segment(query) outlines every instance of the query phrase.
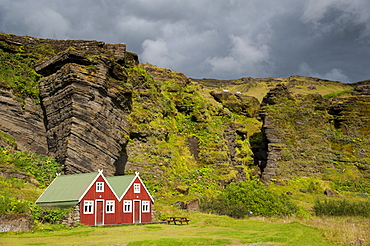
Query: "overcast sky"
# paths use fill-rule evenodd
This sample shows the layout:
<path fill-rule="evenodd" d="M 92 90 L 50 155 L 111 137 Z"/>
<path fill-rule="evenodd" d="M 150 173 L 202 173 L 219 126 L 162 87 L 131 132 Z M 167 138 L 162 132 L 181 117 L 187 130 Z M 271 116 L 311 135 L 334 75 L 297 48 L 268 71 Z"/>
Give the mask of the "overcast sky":
<path fill-rule="evenodd" d="M 127 50 L 137 53 L 141 62 L 147 62 L 162 67 L 185 73 L 190 78 L 207 78 L 230 79 L 246 77 L 264 78 L 297 75 L 310 76 L 345 82 L 354 82 L 370 79 L 370 0 L 364 0 L 76 0 L 0 0 L 0 31 L 20 35 L 26 35 L 43 38 L 64 39 L 82 39 L 103 41 L 107 43 L 127 43 Z"/>

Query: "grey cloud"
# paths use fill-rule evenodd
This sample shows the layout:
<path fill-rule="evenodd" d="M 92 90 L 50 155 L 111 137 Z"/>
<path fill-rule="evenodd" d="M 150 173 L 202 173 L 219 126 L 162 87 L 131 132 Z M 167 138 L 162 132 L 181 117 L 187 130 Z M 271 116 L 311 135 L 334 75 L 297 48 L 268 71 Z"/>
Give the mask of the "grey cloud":
<path fill-rule="evenodd" d="M 276 1 L 272 0 L 251 1 L 239 0 L 190 0 L 186 1 L 174 0 L 155 0 L 151 1 L 137 0 L 122 1 L 118 0 L 70 0 L 58 1 L 40 0 L 36 1 L 26 0 L 0 0 L 0 30 L 9 33 L 47 38 L 68 39 L 91 39 L 104 41 L 110 43 L 127 43 L 128 50 L 138 53 L 141 61 L 183 72 L 190 77 L 208 77 L 224 79 L 248 76 L 257 77 L 288 76 L 297 74 L 324 77 L 329 79 L 353 82 L 370 78 L 370 4 L 368 0 L 349 1 L 345 0 L 307 0 L 303 1 L 289 0 Z"/>
<path fill-rule="evenodd" d="M 327 34 L 336 33 L 341 33 L 346 34 L 348 29 L 355 27 L 353 26 L 361 27 L 361 29 L 358 33 L 358 39 L 366 39 L 370 38 L 370 3 L 365 0 L 352 1 L 340 0 L 327 0 L 323 1 L 313 0 L 309 0 L 306 4 L 302 18 L 302 22 L 311 23 L 315 29 Z"/>
<path fill-rule="evenodd" d="M 231 71 L 238 74 L 243 73 L 248 73 L 252 76 L 262 76 L 262 77 L 267 75 L 264 69 L 263 63 L 268 63 L 269 59 L 269 46 L 264 44 L 259 43 L 255 44 L 250 42 L 248 37 L 246 38 L 231 35 L 230 39 L 232 46 L 228 55 L 219 57 L 211 57 L 206 60 L 211 66 L 212 72 L 217 76 L 222 76 L 226 73 L 228 76 L 232 76 Z"/>
<path fill-rule="evenodd" d="M 323 74 L 320 74 L 314 71 L 308 64 L 304 63 L 302 63 L 301 65 L 300 63 L 299 70 L 300 74 L 304 76 L 309 76 L 318 78 L 334 80 L 335 81 L 348 82 L 348 78 L 343 72 L 341 69 L 334 68 L 331 70 Z"/>

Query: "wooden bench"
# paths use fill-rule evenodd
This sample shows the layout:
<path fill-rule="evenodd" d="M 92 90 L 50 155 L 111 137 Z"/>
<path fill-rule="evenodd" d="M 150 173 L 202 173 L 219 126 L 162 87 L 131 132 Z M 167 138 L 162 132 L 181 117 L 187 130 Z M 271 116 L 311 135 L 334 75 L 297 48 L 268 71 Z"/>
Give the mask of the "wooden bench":
<path fill-rule="evenodd" d="M 167 222 L 169 225 L 172 221 L 173 222 L 175 226 L 177 224 L 175 223 L 180 223 L 181 225 L 186 222 L 187 225 L 190 220 L 186 217 L 169 217 L 167 218 Z"/>

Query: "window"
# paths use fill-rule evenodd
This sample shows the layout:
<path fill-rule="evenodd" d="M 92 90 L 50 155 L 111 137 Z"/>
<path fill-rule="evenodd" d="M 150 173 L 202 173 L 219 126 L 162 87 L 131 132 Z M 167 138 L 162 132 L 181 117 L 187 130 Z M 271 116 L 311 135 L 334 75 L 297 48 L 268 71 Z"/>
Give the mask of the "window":
<path fill-rule="evenodd" d="M 96 185 L 96 192 L 104 192 L 104 182 L 97 182 Z"/>
<path fill-rule="evenodd" d="M 115 211 L 115 201 L 111 200 L 113 201 L 108 201 L 110 200 L 106 201 L 106 213 L 114 213 Z"/>
<path fill-rule="evenodd" d="M 130 200 L 124 200 L 124 212 L 132 212 L 132 201 Z"/>
<path fill-rule="evenodd" d="M 93 214 L 93 201 L 84 201 L 84 209 L 83 211 L 85 211 L 82 213 L 87 214 Z"/>
<path fill-rule="evenodd" d="M 134 185 L 134 193 L 140 193 L 140 184 L 136 183 Z"/>
<path fill-rule="evenodd" d="M 142 212 L 150 212 L 150 202 L 148 201 L 142 201 Z"/>

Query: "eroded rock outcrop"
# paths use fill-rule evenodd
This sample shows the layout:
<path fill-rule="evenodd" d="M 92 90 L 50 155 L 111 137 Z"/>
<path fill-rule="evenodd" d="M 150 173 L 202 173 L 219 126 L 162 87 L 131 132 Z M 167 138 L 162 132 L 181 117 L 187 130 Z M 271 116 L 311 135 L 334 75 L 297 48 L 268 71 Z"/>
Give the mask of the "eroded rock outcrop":
<path fill-rule="evenodd" d="M 40 105 L 35 104 L 35 102 L 29 99 L 25 100 L 24 104 L 17 99 L 10 90 L 0 89 L 0 131 L 1 131 L 15 138 L 17 143 L 17 148 L 20 150 L 24 150 L 41 154 L 48 154 L 46 132 L 43 121 L 44 120 L 43 113 Z"/>
<path fill-rule="evenodd" d="M 262 129 L 261 130 L 263 137 L 260 148 L 257 153 L 255 153 L 256 162 L 261 170 L 262 174 L 261 177 L 264 181 L 268 181 L 272 178 L 275 178 L 277 175 L 277 168 L 278 170 L 277 162 L 280 158 L 281 149 L 278 144 L 286 141 L 283 132 L 275 125 L 272 117 L 262 110 L 260 115 L 263 123 Z M 275 88 L 271 89 L 263 99 L 262 104 L 264 106 L 277 104 L 280 98 L 285 98 L 289 100 L 293 100 L 292 96 L 287 87 L 282 84 L 278 84 Z"/>
<path fill-rule="evenodd" d="M 132 91 L 123 87 L 127 79 L 126 68 L 132 67 L 138 64 L 138 55 L 126 51 L 126 44 L 107 44 L 97 41 L 65 40 L 55 40 L 5 35 L 0 35 L 3 49 L 13 52 L 24 46 L 28 48 L 46 47 L 54 51 L 55 55 L 51 56 L 46 56 L 35 65 L 35 71 L 43 77 L 39 80 L 40 88 L 40 105 L 27 98 L 23 103 L 15 97 L 10 90 L 2 89 L 0 95 L 1 109 L 0 130 L 15 138 L 18 145 L 18 150 L 26 150 L 41 154 L 47 154 L 55 156 L 58 162 L 64 164 L 66 173 L 75 173 L 96 171 L 103 168 L 108 176 L 117 173 L 123 173 L 125 162 L 125 148 L 129 134 L 129 125 L 125 118 L 131 109 L 131 103 Z M 114 82 L 119 79 L 119 83 Z"/>
<path fill-rule="evenodd" d="M 260 103 L 259 102 L 255 97 L 244 95 L 241 93 L 234 93 L 236 94 L 226 91 L 213 91 L 210 93 L 214 98 L 215 100 L 219 102 L 227 108 L 232 112 L 238 114 L 244 115 L 248 117 L 255 117 L 260 107 Z"/>
<path fill-rule="evenodd" d="M 302 176 L 316 176 L 328 178 L 336 177 L 338 170 L 345 170 L 349 166 L 355 177 L 366 178 L 370 177 L 368 158 L 369 147 L 368 143 L 370 128 L 370 99 L 366 92 L 369 83 L 363 82 L 354 86 L 354 90 L 349 89 L 336 94 L 330 94 L 326 97 L 316 94 L 293 94 L 287 86 L 280 84 L 269 92 L 263 100 L 260 115 L 263 122 L 262 131 L 263 136 L 259 150 L 255 152 L 256 163 L 260 166 L 262 172 L 261 179 L 267 181 L 278 178 L 290 178 Z M 349 180 L 353 178 L 350 173 L 344 175 L 350 175 Z"/>
<path fill-rule="evenodd" d="M 60 54 L 41 64 L 36 67 L 38 72 L 45 75 L 40 81 L 40 92 L 41 102 L 44 109 L 49 152 L 54 155 L 58 161 L 64 164 L 67 173 L 75 173 L 95 171 L 103 168 L 107 174 L 111 175 L 117 172 L 123 173 L 125 163 L 119 161 L 127 143 L 128 125 L 124 115 L 130 112 L 131 102 L 131 91 L 123 91 L 118 94 L 115 87 L 109 87 L 109 73 L 116 67 L 122 66 L 115 62 L 124 60 L 124 48 L 121 48 L 122 53 L 116 52 L 115 60 L 105 60 L 99 57 L 92 60 L 85 54 L 81 52 L 69 51 Z M 109 52 L 110 50 L 105 51 L 103 46 L 102 51 Z"/>

